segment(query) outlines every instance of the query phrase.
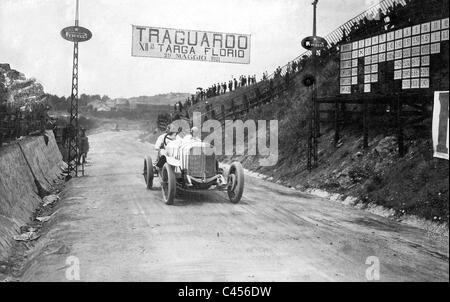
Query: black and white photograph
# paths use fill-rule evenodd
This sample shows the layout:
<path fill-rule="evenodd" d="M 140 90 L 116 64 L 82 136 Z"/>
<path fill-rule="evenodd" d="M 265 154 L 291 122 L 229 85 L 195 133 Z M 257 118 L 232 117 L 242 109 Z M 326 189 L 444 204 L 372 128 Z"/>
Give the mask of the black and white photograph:
<path fill-rule="evenodd" d="M 276 286 L 333 282 L 372 283 L 449 282 L 449 0 L 0 0 L 0 280 L 3 284 L 45 282 L 83 283 L 98 282 L 164 284 L 166 298 L 194 297 L 203 300 L 243 297 L 276 298 L 283 292 Z"/>

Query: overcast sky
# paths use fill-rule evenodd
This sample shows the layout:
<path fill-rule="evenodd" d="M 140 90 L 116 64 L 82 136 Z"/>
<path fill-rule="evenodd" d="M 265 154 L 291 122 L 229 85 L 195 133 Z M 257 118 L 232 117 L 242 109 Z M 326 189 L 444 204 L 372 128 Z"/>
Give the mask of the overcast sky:
<path fill-rule="evenodd" d="M 108 95 L 112 97 L 128 97 L 173 92 L 195 92 L 196 87 L 206 87 L 213 83 L 228 81 L 233 76 L 256 74 L 259 78 L 264 71 L 272 72 L 277 66 L 285 64 L 303 52 L 300 45 L 301 39 L 312 32 L 312 0 L 80 0 L 80 25 L 89 28 L 94 36 L 89 42 L 80 43 L 80 93 Z M 46 92 L 61 95 L 70 95 L 73 43 L 63 40 L 59 30 L 74 23 L 75 0 L 0 0 L 0 63 L 10 63 L 11 67 L 35 78 L 43 84 Z M 131 57 L 131 24 L 210 31 L 252 34 L 251 64 L 246 65 L 185 61 Z M 370 6 L 374 0 L 320 0 L 318 6 L 318 34 L 324 36 L 337 27 Z"/>

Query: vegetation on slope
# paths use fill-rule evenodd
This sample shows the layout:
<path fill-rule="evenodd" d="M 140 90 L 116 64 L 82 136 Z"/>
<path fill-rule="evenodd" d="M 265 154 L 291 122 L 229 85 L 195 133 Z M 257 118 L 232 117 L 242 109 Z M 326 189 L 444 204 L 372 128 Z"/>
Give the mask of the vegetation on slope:
<path fill-rule="evenodd" d="M 306 70 L 295 77 L 295 85 L 270 103 L 251 110 L 245 119 L 266 120 L 277 119 L 279 123 L 279 160 L 275 167 L 259 167 L 257 158 L 249 156 L 239 157 L 245 167 L 272 177 L 283 184 L 301 189 L 317 188 L 336 193 L 357 197 L 364 204 L 374 203 L 395 210 L 397 216 L 412 214 L 431 220 L 448 223 L 448 209 L 449 163 L 445 160 L 433 158 L 431 134 L 431 118 L 413 126 L 408 126 L 404 129 L 407 154 L 401 159 L 398 154 L 395 130 L 386 111 L 381 115 L 373 116 L 378 126 L 369 128 L 369 149 L 363 148 L 361 119 L 357 117 L 349 118 L 346 126 L 341 132 L 341 139 L 338 145 L 334 145 L 334 131 L 331 125 L 322 125 L 322 134 L 319 140 L 319 166 L 310 173 L 307 170 L 307 139 L 309 134 L 307 119 L 312 92 L 302 84 L 302 78 L 310 71 Z M 318 89 L 319 93 L 332 95 L 337 89 L 339 65 L 332 61 L 321 66 Z M 356 110 L 359 106 L 355 106 L 347 110 Z"/>

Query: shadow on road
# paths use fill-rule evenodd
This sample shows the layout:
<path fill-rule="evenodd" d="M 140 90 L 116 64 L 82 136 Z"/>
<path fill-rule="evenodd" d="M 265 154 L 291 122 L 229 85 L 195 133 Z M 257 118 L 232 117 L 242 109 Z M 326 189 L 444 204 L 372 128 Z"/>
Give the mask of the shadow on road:
<path fill-rule="evenodd" d="M 228 204 L 233 205 L 229 200 L 226 192 L 217 192 L 212 191 L 208 192 L 181 192 L 177 193 L 177 197 L 174 206 L 200 206 L 203 204 Z M 240 204 L 245 204 L 245 202 L 241 200 Z"/>

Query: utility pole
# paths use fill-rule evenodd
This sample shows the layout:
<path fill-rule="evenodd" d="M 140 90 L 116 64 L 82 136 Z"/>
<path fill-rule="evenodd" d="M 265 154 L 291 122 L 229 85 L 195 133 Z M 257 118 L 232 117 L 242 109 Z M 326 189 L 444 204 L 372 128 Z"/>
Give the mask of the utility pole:
<path fill-rule="evenodd" d="M 318 138 L 320 131 L 319 110 L 317 100 L 317 59 L 316 61 L 317 53 L 317 48 L 313 45 L 312 49 L 313 77 L 312 94 L 312 98 L 309 115 L 309 128 L 308 151 L 308 156 L 307 169 L 311 172 L 313 168 L 317 166 L 318 160 Z M 313 41 L 315 41 L 317 37 L 317 8 L 318 0 L 314 0 L 312 3 L 313 7 Z"/>
<path fill-rule="evenodd" d="M 317 14 L 317 8 L 318 0 L 314 0 L 312 4 L 313 6 L 313 37 L 316 37 L 317 35 L 317 22 L 316 18 Z M 313 53 L 317 52 L 315 51 L 317 50 L 313 49 Z"/>
<path fill-rule="evenodd" d="M 78 172 L 79 136 L 78 111 L 78 46 L 78 42 L 74 41 L 73 60 L 72 78 L 71 91 L 70 116 L 70 128 L 68 152 L 68 167 L 67 176 L 71 177 L 70 176 L 73 171 L 76 177 L 78 176 Z M 75 25 L 77 28 L 79 25 L 79 0 L 76 0 Z"/>

